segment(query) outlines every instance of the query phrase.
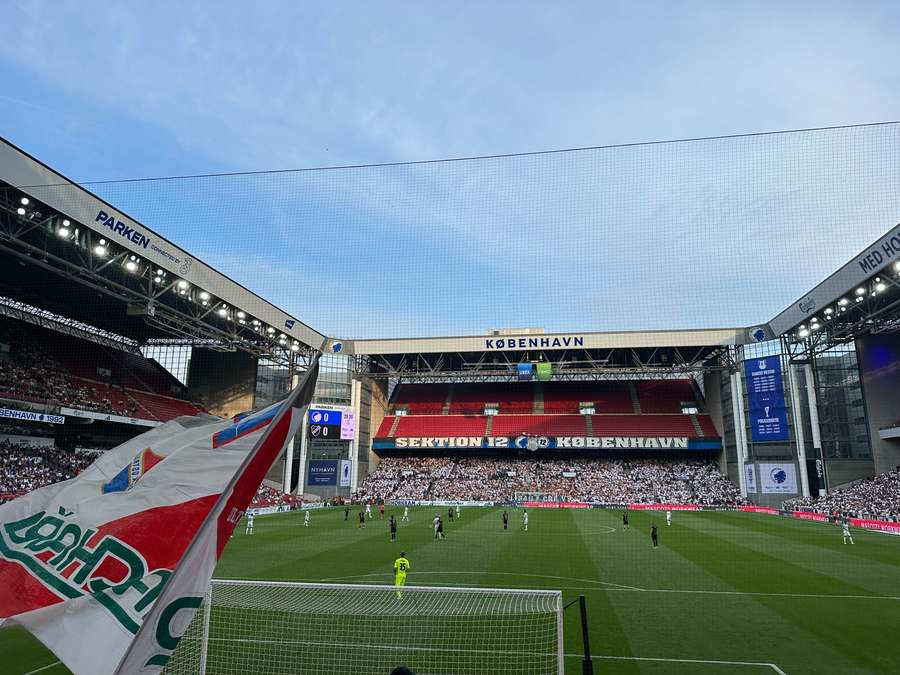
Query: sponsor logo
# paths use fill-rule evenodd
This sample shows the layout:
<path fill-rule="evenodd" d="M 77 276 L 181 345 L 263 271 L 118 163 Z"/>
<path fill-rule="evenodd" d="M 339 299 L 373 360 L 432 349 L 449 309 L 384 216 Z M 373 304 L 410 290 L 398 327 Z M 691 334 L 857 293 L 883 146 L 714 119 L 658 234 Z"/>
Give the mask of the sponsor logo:
<path fill-rule="evenodd" d="M 136 228 L 132 227 L 101 210 L 99 210 L 94 222 L 99 223 L 118 235 L 146 249 L 150 243 L 150 239 Z"/>
<path fill-rule="evenodd" d="M 750 337 L 756 342 L 763 342 L 766 338 L 766 334 L 764 329 L 760 327 L 753 327 L 749 332 Z"/>
<path fill-rule="evenodd" d="M 101 493 L 106 494 L 117 492 L 123 492 L 132 489 L 139 479 L 165 458 L 157 455 L 149 448 L 144 448 L 132 461 L 129 465 L 125 467 L 113 477 L 113 479 L 101 486 Z"/>
<path fill-rule="evenodd" d="M 293 328 L 296 322 L 296 321 L 292 319 L 289 319 L 284 321 L 284 328 L 289 330 Z"/>
<path fill-rule="evenodd" d="M 773 482 L 779 485 L 785 483 L 787 479 L 787 474 L 784 469 L 777 467 L 770 472 L 770 476 Z"/>
<path fill-rule="evenodd" d="M 194 262 L 192 258 L 186 257 L 179 267 L 179 272 L 181 276 L 187 276 L 190 272 L 193 262 Z"/>
<path fill-rule="evenodd" d="M 339 353 L 342 351 L 343 347 L 342 343 L 338 341 L 336 341 L 331 344 L 331 351 L 334 353 Z"/>
<path fill-rule="evenodd" d="M 798 304 L 798 306 L 801 311 L 806 314 L 815 309 L 816 305 L 815 300 L 810 297 L 802 299 Z"/>

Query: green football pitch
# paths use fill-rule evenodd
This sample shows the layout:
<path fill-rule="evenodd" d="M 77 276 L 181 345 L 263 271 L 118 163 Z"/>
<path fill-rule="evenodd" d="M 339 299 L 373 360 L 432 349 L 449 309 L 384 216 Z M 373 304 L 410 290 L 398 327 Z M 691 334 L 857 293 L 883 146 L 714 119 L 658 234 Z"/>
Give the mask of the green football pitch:
<path fill-rule="evenodd" d="M 586 598 L 595 673 L 692 673 L 705 674 L 900 673 L 900 538 L 854 529 L 855 545 L 843 545 L 839 527 L 764 515 L 725 512 L 674 512 L 671 528 L 659 512 L 630 512 L 631 529 L 623 532 L 619 510 L 531 510 L 528 532 L 523 531 L 520 510 L 511 509 L 510 530 L 502 531 L 501 509 L 463 508 L 460 521 L 450 523 L 443 508 L 446 538 L 435 542 L 429 523 L 437 508 L 413 508 L 410 523 L 400 523 L 398 543 L 390 543 L 387 522 L 376 518 L 358 530 L 354 509 L 348 523 L 341 508 L 313 511 L 308 529 L 300 512 L 257 517 L 253 536 L 246 535 L 241 522 L 216 571 L 217 578 L 391 584 L 393 559 L 404 549 L 412 565 L 409 585 L 471 586 L 562 590 L 565 603 L 583 594 Z M 0 629 L 0 670 L 4 673 L 40 673 L 54 675 L 68 672 L 53 655 L 22 630 Z M 565 611 L 564 632 L 567 673 L 581 673 L 581 631 L 577 606 Z M 650 547 L 650 522 L 659 525 L 659 549 Z M 387 509 L 399 518 L 403 508 Z M 376 619 L 370 631 L 380 630 Z"/>

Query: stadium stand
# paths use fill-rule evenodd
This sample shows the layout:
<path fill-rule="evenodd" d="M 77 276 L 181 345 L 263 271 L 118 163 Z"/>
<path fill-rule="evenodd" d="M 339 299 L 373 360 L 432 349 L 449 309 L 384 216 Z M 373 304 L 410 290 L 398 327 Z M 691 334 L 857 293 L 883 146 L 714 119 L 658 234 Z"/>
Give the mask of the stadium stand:
<path fill-rule="evenodd" d="M 451 393 L 452 398 L 449 408 L 449 414 L 483 414 L 486 404 L 497 404 L 500 413 L 528 413 L 533 412 L 534 404 L 534 388 L 530 383 L 513 383 L 482 383 L 474 384 L 466 383 L 453 385 Z"/>
<path fill-rule="evenodd" d="M 408 457 L 388 457 L 383 459 L 376 470 L 366 478 L 355 494 L 357 500 L 386 500 L 425 499 L 505 502 L 514 499 L 519 492 L 553 494 L 566 501 L 592 501 L 610 504 L 653 503 L 710 504 L 737 504 L 742 502 L 738 488 L 722 475 L 711 461 L 688 459 L 566 459 L 562 460 L 494 459 L 452 457 L 434 458 Z"/>
<path fill-rule="evenodd" d="M 879 474 L 841 490 L 836 490 L 827 495 L 819 497 L 797 498 L 783 502 L 784 509 L 807 511 L 832 515 L 845 515 L 860 518 L 867 518 L 900 521 L 900 468 L 892 471 Z"/>
<path fill-rule="evenodd" d="M 98 455 L 79 451 L 62 451 L 53 447 L 35 446 L 19 443 L 13 443 L 5 440 L 0 442 L 0 503 L 47 485 L 72 478 L 94 461 Z"/>
<path fill-rule="evenodd" d="M 681 413 L 683 404 L 696 405 L 695 401 L 697 397 L 694 392 L 692 382 L 684 379 L 673 379 L 669 380 L 646 380 L 634 382 L 640 406 L 640 413 Z"/>
<path fill-rule="evenodd" d="M 155 361 L 25 323 L 0 320 L 0 397 L 36 403 L 46 403 L 79 409 L 159 421 L 165 421 L 181 415 L 196 415 L 202 408 L 172 395 L 183 391 L 181 384 Z"/>
<path fill-rule="evenodd" d="M 619 382 L 548 382 L 543 384 L 543 408 L 545 413 L 579 413 L 579 403 L 593 403 L 598 413 L 616 413 L 625 414 L 637 412 L 634 408 L 627 383 Z"/>
<path fill-rule="evenodd" d="M 580 415 L 499 415 L 494 418 L 492 434 L 499 436 L 537 435 L 556 436 L 587 436 L 587 430 L 584 416 Z"/>
<path fill-rule="evenodd" d="M 461 415 L 445 416 L 438 415 L 430 416 L 416 416 L 409 415 L 399 417 L 399 422 L 394 435 L 411 437 L 426 436 L 484 436 L 486 429 L 486 417 L 482 416 Z M 387 423 L 389 418 L 386 418 L 384 423 Z"/>

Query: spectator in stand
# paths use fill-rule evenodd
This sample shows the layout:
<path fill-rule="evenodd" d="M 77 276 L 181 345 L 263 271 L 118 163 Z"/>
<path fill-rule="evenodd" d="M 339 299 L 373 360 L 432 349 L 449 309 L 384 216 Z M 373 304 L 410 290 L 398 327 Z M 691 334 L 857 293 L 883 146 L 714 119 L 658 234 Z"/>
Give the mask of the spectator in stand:
<path fill-rule="evenodd" d="M 54 447 L 36 446 L 25 444 L 2 441 L 0 445 L 0 503 L 47 485 L 70 479 L 95 461 L 97 455 L 88 452 L 62 450 Z"/>
<path fill-rule="evenodd" d="M 566 501 L 591 501 L 614 504 L 631 503 L 686 503 L 704 505 L 742 503 L 739 491 L 711 462 L 691 459 L 583 459 L 549 460 L 459 458 L 390 458 L 383 458 L 376 470 L 363 481 L 355 495 L 356 499 L 507 501 L 515 498 L 516 493 L 547 494 Z"/>
<path fill-rule="evenodd" d="M 798 498 L 785 501 L 782 506 L 787 510 L 809 511 L 832 515 L 842 515 L 859 518 L 896 521 L 900 520 L 900 469 L 879 474 L 855 484 L 843 490 L 836 490 L 827 495 L 819 497 Z"/>

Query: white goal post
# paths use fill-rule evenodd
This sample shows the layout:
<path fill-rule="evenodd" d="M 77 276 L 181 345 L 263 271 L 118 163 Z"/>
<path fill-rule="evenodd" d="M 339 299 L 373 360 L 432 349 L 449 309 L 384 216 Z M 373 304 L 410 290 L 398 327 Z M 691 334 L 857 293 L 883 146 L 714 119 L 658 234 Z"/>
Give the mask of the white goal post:
<path fill-rule="evenodd" d="M 213 580 L 206 597 L 165 670 L 169 675 L 194 674 L 238 675 L 247 673 L 278 674 L 389 675 L 394 667 L 404 665 L 417 675 L 461 675 L 465 673 L 540 675 L 563 674 L 562 595 L 560 591 L 442 587 L 339 584 L 229 580 Z"/>

